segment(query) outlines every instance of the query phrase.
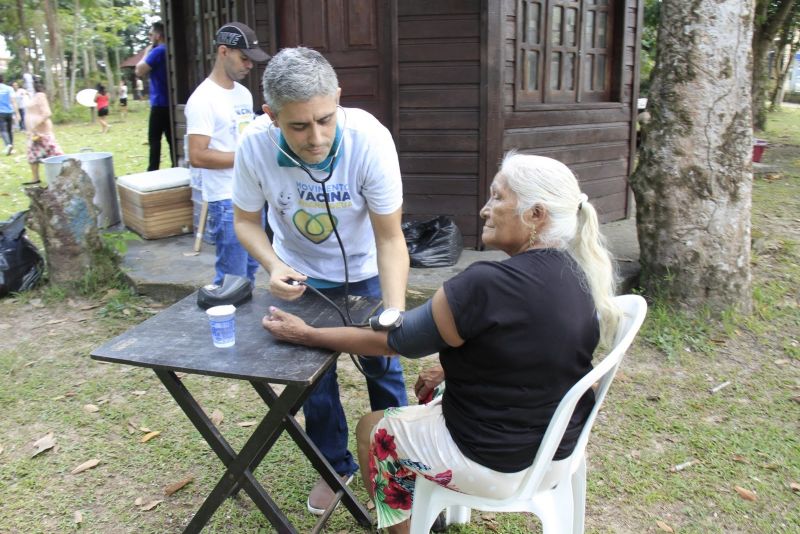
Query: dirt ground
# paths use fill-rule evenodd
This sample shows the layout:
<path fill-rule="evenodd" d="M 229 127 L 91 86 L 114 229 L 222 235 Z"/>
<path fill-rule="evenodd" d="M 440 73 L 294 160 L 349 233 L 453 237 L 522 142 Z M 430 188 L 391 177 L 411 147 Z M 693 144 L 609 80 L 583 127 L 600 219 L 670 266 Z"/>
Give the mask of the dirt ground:
<path fill-rule="evenodd" d="M 29 415 L 37 412 L 21 404 L 40 401 L 42 414 L 50 410 L 48 402 L 61 402 L 91 387 L 92 381 L 102 381 L 112 366 L 97 364 L 86 357 L 92 348 L 159 310 L 161 306 L 151 302 L 141 302 L 108 312 L 109 298 L 96 300 L 76 297 L 54 302 L 38 296 L 0 299 L 0 336 L 3 340 L 0 353 L 5 354 L 0 378 L 6 386 L 25 377 L 28 369 L 52 366 L 54 376 L 42 392 L 32 385 L 29 391 L 33 398 L 6 398 L 0 392 L 0 407 L 12 419 L 20 412 L 28 413 L 26 424 L 17 423 L 0 425 L 0 468 L 6 471 L 0 481 L 7 488 L 19 483 L 19 472 L 11 472 L 9 466 L 14 460 L 30 455 L 30 444 L 48 431 L 48 426 Z M 714 386 L 727 376 L 740 382 L 770 366 L 786 376 L 795 390 L 788 395 L 800 396 L 799 352 L 800 324 L 787 324 L 781 334 L 760 335 L 741 330 L 711 342 L 718 345 L 704 380 Z M 659 532 L 668 530 L 656 526 L 657 516 L 677 530 L 683 525 L 689 531 L 703 532 L 702 525 L 709 525 L 709 531 L 747 532 L 747 522 L 733 522 L 729 528 L 720 528 L 725 511 L 711 509 L 703 520 L 687 517 L 684 503 L 677 505 L 642 502 L 627 493 L 607 492 L 595 481 L 590 491 L 587 513 L 587 530 L 595 532 Z M 785 282 L 786 243 L 800 244 L 800 192 L 795 179 L 793 188 L 779 171 L 756 177 L 767 187 L 781 187 L 782 195 L 754 211 L 753 249 L 758 258 L 753 274 L 756 283 Z M 645 386 L 662 374 L 666 363 L 675 370 L 662 351 L 640 339 L 627 358 L 610 396 L 611 405 L 623 395 L 657 395 Z M 620 413 L 610 406 L 599 421 L 589 445 L 590 464 L 602 455 L 615 454 L 635 462 L 643 456 L 670 447 L 660 442 L 631 448 L 626 440 L 617 443 L 615 436 L 625 422 L 617 420 Z M 343 388 L 347 413 L 363 413 L 368 405 L 362 379 L 343 357 L 342 362 Z M 85 506 L 86 513 L 101 519 L 89 532 L 120 531 L 116 518 L 105 515 L 103 498 Z M 65 523 L 57 502 L 51 516 L 42 510 L 31 531 L 63 531 Z M 800 148 L 774 145 L 769 148 L 772 163 L 792 167 L 800 164 Z M 129 478 L 109 475 L 97 489 L 105 496 L 130 495 Z M 21 508 L 0 513 L 0 531 L 18 532 L 23 523 L 9 519 L 16 513 L 31 513 Z M 167 520 L 179 525 L 194 509 L 199 497 L 195 496 Z M 794 293 L 781 296 L 774 306 L 797 310 L 799 300 L 796 288 Z M 163 518 L 154 521 L 138 518 L 134 524 L 146 532 L 166 528 Z M 775 532 L 799 532 L 798 524 L 782 524 L 778 520 Z M 771 392 L 777 402 L 786 397 L 786 390 Z M 82 439 L 78 430 L 71 438 L 61 437 L 62 441 Z M 774 504 L 778 517 L 786 504 Z M 478 516 L 476 531 L 485 530 Z M 412 381 L 415 368 L 412 364 L 408 381 Z M 788 423 L 797 430 L 797 420 Z"/>

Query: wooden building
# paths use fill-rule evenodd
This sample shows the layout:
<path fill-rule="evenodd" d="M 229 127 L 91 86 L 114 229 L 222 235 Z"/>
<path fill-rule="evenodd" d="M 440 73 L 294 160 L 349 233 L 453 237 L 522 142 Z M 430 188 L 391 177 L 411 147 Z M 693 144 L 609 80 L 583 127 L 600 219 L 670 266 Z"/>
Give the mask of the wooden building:
<path fill-rule="evenodd" d="M 406 220 L 418 220 L 440 214 L 454 215 L 468 246 L 479 246 L 480 219 L 478 214 L 503 153 L 510 149 L 553 157 L 566 163 L 576 174 L 605 221 L 623 218 L 629 214 L 627 177 L 632 170 L 635 147 L 635 129 L 642 0 L 162 0 L 170 58 L 170 78 L 176 148 L 181 156 L 185 129 L 182 109 L 192 91 L 211 70 L 213 31 L 226 21 L 239 20 L 253 27 L 267 52 L 301 44 L 321 51 L 335 67 L 342 87 L 342 105 L 363 108 L 377 116 L 393 133 L 403 176 Z M 257 108 L 262 104 L 259 66 L 243 82 L 252 91 Z"/>

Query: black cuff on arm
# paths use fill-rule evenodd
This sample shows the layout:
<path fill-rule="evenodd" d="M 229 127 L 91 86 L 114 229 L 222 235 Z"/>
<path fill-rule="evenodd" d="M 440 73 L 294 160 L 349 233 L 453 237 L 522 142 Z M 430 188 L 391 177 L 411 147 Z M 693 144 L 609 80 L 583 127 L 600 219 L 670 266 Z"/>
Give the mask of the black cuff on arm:
<path fill-rule="evenodd" d="M 425 304 L 404 313 L 402 325 L 388 333 L 387 344 L 397 353 L 408 358 L 417 358 L 435 353 L 448 346 L 441 336 L 435 323 L 432 312 L 432 302 L 430 298 Z"/>

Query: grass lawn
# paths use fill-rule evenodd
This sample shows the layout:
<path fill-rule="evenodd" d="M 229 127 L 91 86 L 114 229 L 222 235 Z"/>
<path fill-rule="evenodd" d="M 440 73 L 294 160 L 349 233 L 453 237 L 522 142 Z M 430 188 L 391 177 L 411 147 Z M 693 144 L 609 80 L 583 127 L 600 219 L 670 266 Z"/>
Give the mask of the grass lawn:
<path fill-rule="evenodd" d="M 749 318 L 727 313 L 721 320 L 685 315 L 655 303 L 613 386 L 589 443 L 587 531 L 595 533 L 638 532 L 720 533 L 800 533 L 800 193 L 800 109 L 788 109 L 770 117 L 769 146 L 762 161 L 776 166 L 775 171 L 755 178 L 753 195 L 753 289 L 755 312 Z M 94 347 L 157 312 L 161 306 L 118 289 L 79 293 L 48 286 L 0 301 L 0 509 L 0 532 L 181 532 L 223 472 L 219 461 L 150 370 L 94 362 L 87 356 Z M 146 109 L 134 109 L 123 125 L 113 113 L 111 133 L 100 136 L 98 124 L 57 125 L 57 135 L 66 153 L 85 147 L 112 152 L 117 175 L 141 171 L 146 167 Z M 282 437 L 255 474 L 302 533 L 315 523 L 305 509 L 305 496 L 317 477 L 313 469 L 287 439 Z M 183 380 L 209 414 L 222 420 L 218 426 L 235 449 L 241 447 L 252 429 L 240 424 L 261 419 L 264 405 L 246 383 L 188 375 Z M 215 514 L 206 532 L 273 532 L 246 495 L 227 501 Z M 19 183 L 30 179 L 24 156 L 0 157 L 0 219 L 27 207 Z M 539 520 L 524 514 L 473 514 L 470 525 L 450 527 L 449 533 L 539 532 Z M 340 359 L 341 394 L 351 429 L 369 408 L 363 380 L 345 357 Z M 327 531 L 337 533 L 361 531 L 341 506 L 329 520 Z M 404 361 L 409 388 L 428 359 Z M 56 445 L 34 457 L 34 443 L 51 433 Z M 164 488 L 188 478 L 192 481 L 169 496 Z M 92 459 L 100 461 L 95 467 L 72 475 L 75 468 Z M 366 491 L 357 479 L 353 484 L 359 498 L 366 502 Z M 160 434 L 144 443 L 143 438 L 153 430 Z"/>

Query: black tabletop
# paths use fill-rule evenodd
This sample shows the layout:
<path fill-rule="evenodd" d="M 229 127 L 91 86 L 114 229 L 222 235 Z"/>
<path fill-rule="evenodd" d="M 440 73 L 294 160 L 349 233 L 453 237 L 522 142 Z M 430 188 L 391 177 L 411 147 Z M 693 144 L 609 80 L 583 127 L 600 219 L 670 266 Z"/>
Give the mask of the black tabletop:
<path fill-rule="evenodd" d="M 311 384 L 318 373 L 326 370 L 338 354 L 333 351 L 303 347 L 278 341 L 261 326 L 261 320 L 271 304 L 299 316 L 314 326 L 342 326 L 342 320 L 334 308 L 309 290 L 298 300 L 291 302 L 276 299 L 264 290 L 255 289 L 252 300 L 236 308 L 236 344 L 228 348 L 217 348 L 213 346 L 206 312 L 196 305 L 197 293 L 193 293 L 160 313 L 95 349 L 91 354 L 93 359 L 117 363 L 191 373 L 288 384 Z M 352 321 L 363 322 L 378 305 L 378 301 L 359 297 L 349 297 Z M 333 299 L 341 306 L 344 301 L 343 297 Z"/>

